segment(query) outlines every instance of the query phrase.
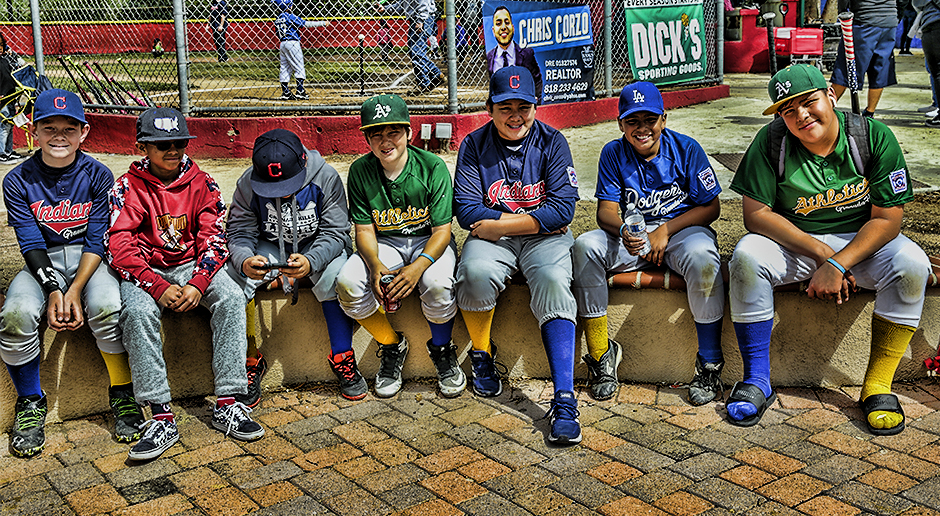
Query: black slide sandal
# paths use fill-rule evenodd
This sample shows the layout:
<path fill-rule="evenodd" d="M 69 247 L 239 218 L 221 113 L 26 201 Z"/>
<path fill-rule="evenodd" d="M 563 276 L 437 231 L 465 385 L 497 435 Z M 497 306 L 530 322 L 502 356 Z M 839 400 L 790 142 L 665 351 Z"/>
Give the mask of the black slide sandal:
<path fill-rule="evenodd" d="M 772 392 L 770 396 L 765 398 L 762 390 L 758 387 L 754 385 L 741 382 L 737 382 L 732 389 L 731 394 L 726 402 L 726 406 L 735 402 L 747 402 L 753 404 L 757 409 L 757 413 L 753 415 L 740 420 L 736 420 L 729 415 L 728 421 L 733 425 L 743 427 L 748 427 L 756 425 L 761 419 L 767 408 L 775 402 L 777 398 L 776 393 Z"/>
<path fill-rule="evenodd" d="M 897 396 L 893 394 L 874 394 L 867 397 L 864 401 L 860 402 L 861 407 L 865 416 L 865 422 L 870 432 L 875 435 L 880 436 L 885 436 L 896 435 L 905 429 L 905 419 L 903 410 L 900 405 Z M 883 411 L 896 413 L 902 415 L 902 420 L 900 424 L 892 428 L 883 429 L 875 428 L 869 423 L 868 418 L 869 414 L 876 411 Z"/>

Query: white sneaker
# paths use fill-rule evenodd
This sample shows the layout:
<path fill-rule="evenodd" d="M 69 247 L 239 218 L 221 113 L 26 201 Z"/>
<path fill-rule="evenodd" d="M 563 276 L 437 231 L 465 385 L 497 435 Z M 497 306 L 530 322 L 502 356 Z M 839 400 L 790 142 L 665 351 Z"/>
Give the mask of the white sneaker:
<path fill-rule="evenodd" d="M 924 113 L 938 109 L 937 108 L 937 106 L 933 105 L 928 105 L 930 106 L 926 106 L 919 108 L 918 107 L 918 112 Z"/>
<path fill-rule="evenodd" d="M 940 112 L 940 108 L 934 107 L 933 109 L 924 113 L 925 117 L 929 118 L 933 118 L 937 116 Z"/>
<path fill-rule="evenodd" d="M 251 419 L 249 414 L 252 410 L 242 403 L 237 402 L 222 406 L 217 405 L 214 410 L 212 421 L 213 427 L 240 440 L 246 441 L 250 441 L 258 439 L 264 436 L 265 432 L 264 428 L 259 424 Z"/>
<path fill-rule="evenodd" d="M 132 460 L 148 460 L 156 458 L 179 441 L 179 433 L 175 422 L 170 422 L 159 419 L 150 419 L 145 424 L 145 430 L 143 435 L 139 441 L 131 448 L 128 454 L 128 458 Z"/>

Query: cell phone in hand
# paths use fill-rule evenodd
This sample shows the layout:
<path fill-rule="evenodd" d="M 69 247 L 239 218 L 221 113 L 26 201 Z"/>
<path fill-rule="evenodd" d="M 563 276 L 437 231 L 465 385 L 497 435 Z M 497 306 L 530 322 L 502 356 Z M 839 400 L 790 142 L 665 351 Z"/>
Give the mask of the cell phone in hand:
<path fill-rule="evenodd" d="M 270 269 L 291 268 L 296 268 L 296 266 L 292 266 L 287 262 L 269 262 L 257 267 L 256 268 L 268 270 Z"/>

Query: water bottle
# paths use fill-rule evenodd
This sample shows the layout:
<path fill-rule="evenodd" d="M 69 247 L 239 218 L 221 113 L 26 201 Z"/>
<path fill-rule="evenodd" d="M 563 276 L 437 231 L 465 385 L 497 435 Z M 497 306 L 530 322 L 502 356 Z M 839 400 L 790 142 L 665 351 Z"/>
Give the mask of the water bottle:
<path fill-rule="evenodd" d="M 642 238 L 645 242 L 643 247 L 638 254 L 638 256 L 646 256 L 651 250 L 648 234 L 646 230 L 645 218 L 639 211 L 633 203 L 627 205 L 624 217 L 625 227 L 627 234 L 632 237 Z"/>

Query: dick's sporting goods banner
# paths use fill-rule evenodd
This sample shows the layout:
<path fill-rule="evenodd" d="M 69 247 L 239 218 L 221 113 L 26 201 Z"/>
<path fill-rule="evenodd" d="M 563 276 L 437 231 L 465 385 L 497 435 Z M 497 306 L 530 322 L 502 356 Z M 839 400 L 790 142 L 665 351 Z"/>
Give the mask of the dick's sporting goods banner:
<path fill-rule="evenodd" d="M 525 66 L 532 71 L 538 88 L 540 81 L 536 74 L 540 74 L 542 87 L 537 93 L 542 104 L 559 103 L 594 100 L 594 57 L 593 34 L 590 10 L 587 5 L 576 5 L 567 3 L 485 0 L 482 7 L 484 41 L 487 54 L 487 69 L 490 74 L 503 65 L 502 52 L 508 49 L 515 57 L 514 65 Z"/>
<path fill-rule="evenodd" d="M 705 78 L 706 65 L 704 23 L 704 9 L 702 0 L 624 0 L 630 63 L 636 80 L 648 81 L 657 84 L 668 84 Z"/>

